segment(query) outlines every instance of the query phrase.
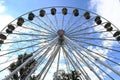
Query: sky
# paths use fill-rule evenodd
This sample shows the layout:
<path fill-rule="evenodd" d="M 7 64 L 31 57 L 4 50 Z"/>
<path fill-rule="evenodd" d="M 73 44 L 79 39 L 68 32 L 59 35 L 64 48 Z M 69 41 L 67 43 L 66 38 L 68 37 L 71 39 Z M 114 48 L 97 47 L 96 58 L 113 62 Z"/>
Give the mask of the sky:
<path fill-rule="evenodd" d="M 117 26 L 119 26 L 120 22 L 118 22 L 119 20 L 119 16 L 120 12 L 119 7 L 120 9 L 120 1 L 118 0 L 104 0 L 106 1 L 100 0 L 70 0 L 72 1 L 68 0 L 58 0 L 60 1 L 56 0 L 37 0 L 33 1 L 27 0 L 22 1 L 18 0 L 0 0 L 0 18 L 3 20 L 0 20 L 1 25 L 0 23 L 1 28 L 5 26 L 5 24 L 7 24 L 12 20 L 25 13 L 29 11 L 31 11 L 35 9 L 46 7 L 53 6 L 69 6 L 81 8 L 89 10 L 93 10 L 91 11 L 98 13 L 100 15 L 101 15 L 106 18 L 110 21 Z"/>
<path fill-rule="evenodd" d="M 0 31 L 3 28 L 9 23 L 16 18 L 22 15 L 23 14 L 33 10 L 36 9 L 47 7 L 58 6 L 67 6 L 81 8 L 88 10 L 89 10 L 98 14 L 102 16 L 111 22 L 115 25 L 116 25 L 116 27 L 120 29 L 120 0 L 0 0 Z"/>

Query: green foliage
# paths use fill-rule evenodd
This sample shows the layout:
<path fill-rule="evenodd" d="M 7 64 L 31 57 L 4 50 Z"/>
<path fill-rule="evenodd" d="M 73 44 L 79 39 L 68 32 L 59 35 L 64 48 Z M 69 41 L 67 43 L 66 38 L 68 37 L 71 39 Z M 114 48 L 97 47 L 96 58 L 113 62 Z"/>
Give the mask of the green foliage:
<path fill-rule="evenodd" d="M 64 71 L 61 73 L 60 74 L 58 69 L 58 75 L 56 71 L 54 74 L 54 76 L 53 80 L 81 80 L 79 79 L 80 75 L 78 71 L 72 71 L 69 73 L 65 73 L 65 71 Z"/>
<path fill-rule="evenodd" d="M 18 71 L 17 70 L 16 74 L 14 74 L 11 78 L 11 80 L 24 80 L 25 78 L 28 74 L 28 72 L 29 74 L 32 68 L 33 68 L 36 63 L 36 60 L 34 59 L 30 61 L 29 62 L 29 63 Z M 18 56 L 18 60 L 17 61 L 10 64 L 9 69 L 10 72 L 14 71 L 15 69 L 23 63 L 29 58 L 33 56 L 33 54 L 29 54 L 25 53 L 26 54 L 20 55 Z M 36 77 L 32 76 L 31 75 L 30 80 L 34 80 L 34 78 Z"/>

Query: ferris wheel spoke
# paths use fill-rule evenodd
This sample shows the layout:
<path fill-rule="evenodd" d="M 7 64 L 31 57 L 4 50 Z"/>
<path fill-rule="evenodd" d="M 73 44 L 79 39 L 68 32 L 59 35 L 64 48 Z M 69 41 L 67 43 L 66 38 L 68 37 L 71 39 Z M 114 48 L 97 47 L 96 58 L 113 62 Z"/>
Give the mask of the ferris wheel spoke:
<path fill-rule="evenodd" d="M 89 49 L 84 47 L 83 45 L 79 45 L 82 46 L 84 48 L 89 51 L 93 53 L 96 54 L 101 57 L 105 59 L 108 60 L 113 63 L 116 64 L 120 66 L 120 64 L 118 62 L 116 62 L 109 58 L 109 57 L 102 53 L 100 53 L 101 52 L 98 53 L 93 51 Z M 110 56 L 111 58 L 116 59 L 118 60 L 118 58 Z M 100 54 L 99 53 L 100 53 Z"/>
<path fill-rule="evenodd" d="M 99 34 L 103 32 L 105 33 L 109 33 L 103 29 L 99 31 L 96 31 L 92 29 L 94 27 L 89 27 L 84 29 L 83 29 L 69 33 L 69 36 L 73 36 L 82 35 L 89 35 L 87 34 L 91 35 L 95 34 L 93 35 L 98 34 Z"/>
<path fill-rule="evenodd" d="M 35 57 L 43 50 L 47 47 L 48 47 L 48 45 L 50 44 L 56 40 L 57 38 L 57 37 L 52 41 L 51 42 L 51 43 L 50 42 L 49 44 L 44 46 L 40 48 L 38 48 L 35 52 L 34 50 L 34 55 L 26 60 L 26 61 L 17 68 L 9 75 L 5 78 L 2 80 L 7 80 L 19 70 L 24 66 L 31 60 Z"/>
<path fill-rule="evenodd" d="M 110 66 L 109 65 L 105 63 L 100 60 L 99 64 L 100 63 L 102 65 L 103 65 L 114 72 L 119 75 L 119 72 L 118 72 Z M 92 57 L 94 56 L 92 55 L 91 55 Z M 111 62 L 113 62 L 112 60 Z"/>
<path fill-rule="evenodd" d="M 11 62 L 17 60 L 17 58 L 13 59 L 12 59 L 8 61 L 8 60 L 5 61 L 0 63 L 0 65 L 7 64 L 5 63 Z M 0 72 L 1 72 L 1 71 L 0 70 Z"/>
<path fill-rule="evenodd" d="M 73 27 L 75 25 L 82 19 L 83 15 L 80 15 L 80 16 L 75 22 L 70 25 L 66 25 L 68 26 L 65 28 L 68 28 L 64 30 L 68 31 L 66 30 Z"/>
<path fill-rule="evenodd" d="M 65 52 L 63 52 L 63 54 L 64 58 L 67 71 L 68 73 L 70 70 L 70 64 L 65 54 Z"/>
<path fill-rule="evenodd" d="M 102 27 L 104 26 L 96 25 L 89 25 L 91 26 L 87 25 L 86 26 L 85 25 L 83 29 L 82 26 L 78 26 L 80 29 L 69 31 L 68 34 L 72 35 L 73 34 L 80 34 L 85 31 L 87 30 L 90 31 L 88 30 L 93 29 L 99 26 Z M 103 23 L 101 23 L 101 25 L 107 23 L 105 22 Z M 93 32 L 97 32 L 99 31 L 95 31 Z M 80 27 L 81 27 L 82 28 L 80 28 Z"/>
<path fill-rule="evenodd" d="M 49 41 L 53 39 L 43 38 L 36 38 L 38 39 L 34 38 L 36 39 L 31 39 L 21 40 L 9 42 L 5 42 L 4 44 L 17 43 L 26 42 L 37 41 L 41 39 L 42 40 L 43 39 L 45 41 Z M 48 40 L 45 40 L 46 39 Z"/>
<path fill-rule="evenodd" d="M 28 70 L 27 70 L 23 72 L 22 73 L 19 77 L 18 79 L 24 79 L 25 80 L 25 75 L 28 74 L 29 71 L 35 64 L 34 60 L 29 67 Z"/>
<path fill-rule="evenodd" d="M 57 66 L 56 73 L 57 71 L 57 75 L 58 77 L 58 73 L 60 62 L 60 51 L 59 49 L 58 55 Z M 61 49 L 61 48 L 60 47 L 60 49 Z"/>
<path fill-rule="evenodd" d="M 73 27 L 74 26 L 82 19 L 83 15 L 79 15 L 81 16 L 72 24 L 71 24 L 69 28 Z"/>
<path fill-rule="evenodd" d="M 92 72 L 96 75 L 98 79 L 102 80 L 98 73 L 95 71 L 94 67 L 90 66 L 90 64 L 87 60 L 86 62 L 86 58 L 85 60 L 82 56 L 79 55 L 79 56 L 83 61 L 84 63 L 90 70 Z M 78 54 L 79 54 L 79 52 L 75 52 Z"/>
<path fill-rule="evenodd" d="M 119 50 L 114 49 L 104 46 L 91 43 L 83 41 L 84 40 L 79 40 L 75 39 L 76 41 L 87 44 L 93 46 L 99 47 L 104 49 L 111 50 L 116 52 L 120 52 Z"/>
<path fill-rule="evenodd" d="M 39 17 L 37 17 L 39 20 L 47 26 L 49 27 L 49 30 L 50 28 L 52 32 L 56 32 L 55 31 L 49 24 L 44 21 Z M 46 13 L 45 17 L 47 15 Z M 48 20 L 48 17 L 47 18 Z"/>
<path fill-rule="evenodd" d="M 25 47 L 21 48 L 19 48 L 10 52 L 5 53 L 0 55 L 0 57 L 10 54 L 14 54 L 12 53 L 17 52 L 25 49 L 28 48 L 38 45 L 38 43 L 36 44 Z M 6 51 L 7 51 L 7 50 L 6 49 Z"/>
<path fill-rule="evenodd" d="M 116 70 L 112 68 L 112 67 L 107 64 L 103 62 L 97 57 L 92 54 L 85 48 L 84 48 L 81 46 L 80 46 L 69 39 L 70 38 L 65 37 L 66 39 L 81 49 L 88 53 L 89 53 L 89 55 L 95 59 L 95 61 L 96 61 L 101 64 L 105 66 L 106 67 L 111 70 L 118 75 L 120 75 L 120 73 Z"/>
<path fill-rule="evenodd" d="M 30 27 L 34 27 L 32 26 L 38 27 L 35 29 L 39 30 L 37 29 L 41 29 L 52 32 L 49 28 L 43 26 L 42 24 L 31 21 L 28 20 L 24 18 L 26 21 L 26 23 L 29 22 L 29 23 L 28 27 L 30 24 Z M 23 27 L 25 27 L 25 25 L 20 26 Z M 38 18 L 38 17 L 37 16 L 37 18 Z M 27 25 L 28 24 L 26 24 L 26 25 Z"/>
<path fill-rule="evenodd" d="M 56 15 L 54 16 L 55 22 L 55 26 L 58 27 L 59 23 L 58 25 L 58 19 Z M 57 28 L 57 29 L 58 29 L 59 28 Z"/>
<path fill-rule="evenodd" d="M 93 62 L 94 60 L 92 61 L 92 59 L 90 59 L 90 57 L 86 56 L 84 53 L 81 52 L 81 51 L 79 51 L 80 54 L 79 55 L 82 54 L 83 56 L 86 57 L 87 60 L 89 60 L 87 61 L 88 62 L 90 61 L 92 64 L 91 65 L 94 64 L 97 68 L 99 68 L 102 72 L 104 72 L 110 79 L 114 80 L 109 74 L 105 72 L 103 69 L 100 68 L 95 62 Z M 81 61 L 82 63 L 83 61 Z M 84 60 L 82 59 L 82 60 Z"/>
<path fill-rule="evenodd" d="M 20 51 L 25 49 L 30 48 L 34 46 L 39 45 L 39 43 L 43 43 L 43 44 L 47 41 L 42 41 L 44 42 L 41 42 L 28 46 L 16 49 L 17 50 L 13 49 L 13 51 L 8 52 L 4 54 L 0 55 L 0 57 L 10 54 L 12 54 L 12 53 Z M 6 50 L 5 50 L 3 51 L 8 51 Z M 43 46 L 45 46 L 44 44 Z M 51 41 L 51 40 L 50 39 L 50 41 Z"/>
<path fill-rule="evenodd" d="M 119 64 L 109 59 L 107 60 L 109 60 L 115 63 L 115 64 L 119 65 Z M 106 58 L 105 55 L 104 58 Z M 80 42 L 81 42 L 81 41 L 80 40 Z"/>
<path fill-rule="evenodd" d="M 47 48 L 47 49 L 40 57 L 37 61 L 37 63 L 28 75 L 25 79 L 25 80 L 29 80 L 28 79 L 37 68 L 40 64 L 41 66 L 41 64 L 45 58 L 48 54 L 48 53 L 51 49 L 53 45 L 54 47 L 54 44 L 51 45 L 51 46 Z"/>
<path fill-rule="evenodd" d="M 71 36 L 75 36 L 88 35 L 95 35 L 99 34 L 99 35 L 103 33 L 109 33 L 107 31 L 103 30 L 101 31 L 97 31 L 85 32 L 81 33 L 83 32 L 79 33 L 73 34 L 75 33 L 68 35 Z M 117 30 L 112 30 L 115 31 Z"/>
<path fill-rule="evenodd" d="M 70 61 L 70 62 L 73 66 L 75 70 L 78 70 L 78 68 L 81 72 L 82 70 L 81 69 L 74 61 L 70 56 L 64 49 L 63 47 L 63 49 L 66 54 L 66 55 Z M 83 74 L 83 78 L 88 79 L 83 72 L 82 76 Z"/>
<path fill-rule="evenodd" d="M 90 37 L 86 37 L 76 36 L 78 37 L 73 37 L 70 39 L 77 40 L 78 40 L 78 38 L 90 41 L 91 40 L 98 41 L 96 40 L 103 41 L 117 41 L 115 39 L 111 39 L 114 37 L 109 37 L 108 39 L 106 38 L 98 38 Z"/>
<path fill-rule="evenodd" d="M 72 63 L 69 59 L 65 52 L 63 50 L 65 62 L 68 73 L 71 71 L 70 68 L 70 64 L 72 64 Z M 84 72 L 79 78 L 82 80 L 83 79 L 85 79 L 84 74 L 83 76 Z M 76 70 L 74 66 L 75 65 L 72 65 L 75 70 Z M 68 78 L 70 79 L 69 75 Z M 72 52 L 72 51 L 71 50 L 71 52 Z"/>
<path fill-rule="evenodd" d="M 4 69 L 0 70 L 0 72 L 1 72 L 9 68 L 9 66 L 5 67 Z"/>
<path fill-rule="evenodd" d="M 78 52 L 78 50 L 75 47 L 71 46 L 73 50 L 76 52 L 77 55 L 81 58 L 82 61 L 81 62 L 83 62 L 83 64 L 85 64 L 90 69 L 91 72 L 93 72 L 98 77 L 98 79 L 102 80 L 101 77 L 99 76 L 99 74 L 97 74 L 97 72 L 95 72 L 94 68 L 92 66 L 90 66 L 88 61 L 86 61 L 86 59 L 84 57 L 82 57 L 82 55 L 84 56 L 81 52 Z M 89 77 L 86 78 L 87 80 Z M 80 54 L 82 54 L 81 56 Z M 80 53 L 80 54 L 79 54 Z"/>
<path fill-rule="evenodd" d="M 48 68 L 45 74 L 42 79 L 44 80 L 45 77 L 52 65 L 54 60 L 55 60 L 56 56 L 55 57 Z M 57 55 L 57 54 L 56 53 L 56 55 Z"/>
<path fill-rule="evenodd" d="M 114 61 L 109 58 L 104 54 L 100 53 L 100 54 L 91 50 L 86 48 L 81 45 L 82 47 L 91 52 L 98 55 L 99 56 L 107 60 L 108 60 L 113 63 L 119 66 L 120 66 L 120 64 L 119 63 Z"/>
<path fill-rule="evenodd" d="M 16 32 L 12 33 L 12 34 L 17 35 L 22 35 L 35 36 L 46 36 L 44 37 L 49 36 L 51 35 L 39 34 L 34 34 L 28 33 L 30 34 L 26 33 L 14 33 Z"/>
<path fill-rule="evenodd" d="M 67 29 L 66 32 L 68 33 L 75 30 L 79 28 L 79 26 L 83 26 L 84 25 L 95 18 L 95 17 L 92 18 L 82 23 L 78 24 L 78 26 L 75 26 L 74 29 L 72 28 Z"/>
<path fill-rule="evenodd" d="M 41 33 L 48 34 L 52 34 L 50 33 L 46 30 L 40 30 L 32 28 L 28 26 L 23 25 L 22 27 L 19 27 L 26 30 L 27 28 L 28 30 L 29 31 Z M 16 30 L 16 32 L 17 32 L 17 31 Z M 45 32 L 46 31 L 48 32 Z M 13 34 L 13 33 L 12 32 L 12 34 Z"/>
<path fill-rule="evenodd" d="M 62 28 L 61 28 L 63 31 L 64 24 L 65 20 L 64 22 L 65 18 L 65 15 L 63 15 L 62 18 Z"/>
<path fill-rule="evenodd" d="M 55 23 L 54 25 L 52 21 L 47 14 L 46 15 L 47 19 L 48 19 L 52 26 L 55 32 L 57 31 L 57 26 L 55 26 Z"/>
<path fill-rule="evenodd" d="M 22 46 L 22 48 L 17 48 L 16 50 L 14 49 L 9 49 L 9 50 L 13 50 L 13 51 L 0 55 L 1 56 L 2 56 L 13 53 L 18 51 L 22 51 L 21 50 L 29 48 L 34 47 L 38 45 L 41 43 L 42 47 L 43 46 L 47 45 L 45 43 L 49 44 L 48 43 L 48 41 L 50 42 L 54 39 L 51 39 L 49 40 L 45 41 L 47 40 L 42 41 L 38 43 L 33 44 L 25 47 Z M 7 51 L 7 50 L 2 50 L 2 52 Z M 55 37 L 55 39 L 56 39 L 56 38 Z M 42 45 L 43 44 L 45 45 Z M 38 46 L 38 47 L 39 47 L 40 46 Z"/>
<path fill-rule="evenodd" d="M 68 54 L 68 53 L 64 47 L 62 47 L 63 50 L 67 58 L 71 64 L 74 70 L 77 70 L 77 67 L 71 59 L 69 55 Z"/>
<path fill-rule="evenodd" d="M 120 60 L 118 58 L 112 56 L 107 56 L 104 54 L 99 52 L 98 54 L 98 53 L 86 48 L 86 47 L 83 46 L 83 45 L 79 45 L 91 52 L 98 55 L 99 56 L 115 64 L 117 64 L 118 66 L 120 66 L 120 64 L 118 62 L 113 61 L 112 59 Z M 100 54 L 99 54 L 100 53 Z M 109 57 L 110 57 L 110 58 Z M 111 59 L 110 59 L 111 58 Z"/>
<path fill-rule="evenodd" d="M 60 45 L 58 45 L 55 50 L 51 55 L 46 64 L 42 70 L 38 75 L 38 79 L 41 79 L 42 75 L 44 72 L 45 70 L 47 72 L 48 71 L 54 60 L 60 48 Z M 46 76 L 46 72 L 45 74 L 43 77 L 44 79 L 44 76 Z M 47 68 L 47 71 L 46 70 Z"/>
<path fill-rule="evenodd" d="M 63 48 L 63 49 L 65 53 L 66 56 L 72 65 L 72 67 L 73 67 L 75 71 L 79 69 L 81 72 L 81 70 L 78 66 L 70 56 L 64 47 Z M 85 78 L 84 74 L 80 76 L 84 77 L 82 78 Z"/>
<path fill-rule="evenodd" d="M 67 50 L 67 45 L 65 46 L 62 46 L 63 55 L 65 62 L 66 67 L 68 74 L 70 71 L 72 66 L 70 65 L 71 63 L 68 58 L 66 54 L 66 51 L 64 51 L 65 49 L 63 51 L 63 47 L 65 47 Z M 65 42 L 64 42 L 64 44 L 68 44 Z M 73 68 L 75 69 L 74 66 Z"/>
<path fill-rule="evenodd" d="M 69 29 L 70 23 L 73 19 L 73 14 L 71 14 L 68 20 L 64 26 L 65 27 L 64 30 L 67 31 L 68 27 Z"/>
<path fill-rule="evenodd" d="M 77 62 L 81 68 L 81 73 L 87 76 L 86 78 L 88 79 L 91 80 L 91 78 L 89 77 L 88 73 L 84 70 L 83 66 L 82 66 L 84 63 L 82 64 L 79 61 L 83 62 L 82 60 L 78 59 L 78 57 L 76 56 L 76 54 L 74 54 L 72 50 L 74 49 L 72 47 L 70 48 L 70 45 L 69 46 L 66 44 L 66 46 L 68 46 L 68 49 L 67 50 L 69 50 L 72 53 L 73 57 L 76 59 Z M 69 43 L 68 43 L 69 44 Z"/>
<path fill-rule="evenodd" d="M 94 62 L 91 60 L 93 59 L 91 59 L 82 53 L 80 52 L 85 58 L 86 56 L 86 60 L 87 58 L 89 62 L 90 61 L 92 63 L 91 66 L 92 64 L 100 70 L 111 79 L 114 80 L 112 77 L 101 68 Z M 98 75 L 99 75 L 99 74 L 98 73 Z"/>
<path fill-rule="evenodd" d="M 99 69 L 107 76 L 112 80 L 114 80 L 114 78 L 105 71 L 103 69 L 90 59 L 89 58 L 89 57 L 86 58 L 90 61 Z"/>
<path fill-rule="evenodd" d="M 42 30 L 36 29 L 28 26 L 24 26 L 24 25 L 20 28 L 31 30 L 29 31 L 34 31 L 35 32 L 47 34 L 52 34 L 50 33 L 46 30 Z M 45 33 L 45 31 L 46 31 L 46 32 Z"/>
<path fill-rule="evenodd" d="M 26 49 L 29 48 L 34 47 L 32 46 L 37 47 L 39 47 L 39 43 L 41 43 L 42 46 L 47 45 L 45 43 L 47 42 L 53 40 L 51 39 L 47 41 L 44 41 L 31 45 L 24 47 L 22 45 L 22 48 L 17 48 L 16 50 L 14 49 L 9 49 L 11 52 L 6 53 L 6 54 L 0 55 L 0 57 L 3 56 L 7 55 L 7 54 L 11 54 L 18 51 L 22 50 L 26 48 Z M 2 50 L 1 52 L 8 51 L 7 48 L 6 50 Z M 48 44 L 49 43 L 47 43 L 47 44 Z M 42 45 L 43 44 L 45 45 Z"/>
<path fill-rule="evenodd" d="M 120 64 L 108 58 L 107 56 L 105 56 L 106 55 L 100 52 L 99 52 L 100 54 L 97 53 L 97 52 L 95 52 L 85 47 L 84 46 L 80 44 L 80 46 L 82 46 L 83 48 L 85 48 L 91 52 L 95 53 L 95 54 L 99 55 L 101 57 L 105 58 L 106 59 L 114 63 L 114 64 L 120 65 Z M 117 59 L 118 60 L 118 58 L 115 57 L 111 57 L 112 59 Z M 84 43 L 83 41 L 79 41 Z M 90 45 L 89 43 L 88 45 Z M 115 52 L 116 50 L 114 50 Z M 103 47 L 102 47 L 103 48 Z M 112 51 L 113 51 L 113 50 Z M 117 51 L 118 51 L 118 50 Z M 100 54 L 101 54 L 101 55 Z"/>
<path fill-rule="evenodd" d="M 17 48 L 17 46 L 15 50 L 14 48 L 9 49 L 9 52 L 4 55 L 10 54 L 14 52 L 23 51 L 21 50 L 26 50 L 28 48 L 33 48 L 34 45 L 34 47 L 35 49 L 35 47 L 38 48 L 40 43 L 41 43 L 41 46 L 48 44 L 47 42 L 50 42 L 52 39 L 40 41 L 38 42 L 36 42 L 33 44 L 33 42 L 30 41 L 37 41 L 39 39 L 33 39 L 31 40 L 23 40 L 19 41 L 9 42 L 3 43 L 5 44 L 18 43 L 16 44 L 21 43 L 23 43 L 21 41 L 27 42 L 32 42 L 30 43 L 28 44 L 30 45 L 26 44 L 27 45 L 23 47 L 22 45 Z M 6 50 L 2 50 L 2 52 L 8 51 L 7 48 Z M 41 38 L 40 37 L 40 39 L 41 39 Z M 10 53 L 10 51 L 11 51 L 11 52 Z M 1 55 L 0 54 L 0 56 L 1 56 Z"/>
<path fill-rule="evenodd" d="M 39 27 L 39 28 L 43 28 L 41 29 L 48 31 L 52 33 L 56 33 L 55 32 L 50 30 L 50 27 L 49 29 L 39 24 L 33 22 L 29 22 L 32 24 Z"/>
<path fill-rule="evenodd" d="M 26 80 L 27 80 L 32 73 L 33 72 L 35 71 L 37 67 L 43 63 L 45 58 L 47 55 L 48 54 L 50 53 L 48 53 L 51 49 L 53 45 L 54 47 L 54 43 L 56 44 L 56 41 L 52 43 L 48 48 L 43 54 L 43 56 L 42 54 L 38 60 L 37 64 L 35 66 L 31 71 L 31 72 L 26 78 Z M 51 56 L 51 55 L 50 54 L 50 56 Z"/>

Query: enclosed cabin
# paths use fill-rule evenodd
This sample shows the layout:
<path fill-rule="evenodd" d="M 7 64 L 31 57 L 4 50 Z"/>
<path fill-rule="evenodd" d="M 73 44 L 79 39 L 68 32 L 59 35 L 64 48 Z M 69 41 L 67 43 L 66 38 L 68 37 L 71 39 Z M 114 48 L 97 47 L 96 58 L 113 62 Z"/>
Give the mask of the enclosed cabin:
<path fill-rule="evenodd" d="M 28 16 L 28 20 L 32 21 L 34 18 L 35 16 L 31 11 Z"/>
<path fill-rule="evenodd" d="M 67 8 L 63 8 L 62 10 L 62 14 L 65 15 L 67 15 L 68 11 Z"/>
<path fill-rule="evenodd" d="M 109 22 L 105 24 L 104 28 L 108 31 L 112 31 L 113 29 L 113 27 L 111 27 L 111 23 Z"/>
<path fill-rule="evenodd" d="M 51 9 L 51 14 L 54 15 L 55 15 L 57 10 L 54 8 Z"/>
<path fill-rule="evenodd" d="M 39 15 L 40 17 L 44 17 L 46 13 L 45 10 L 41 9 L 43 10 L 40 10 Z"/>
<path fill-rule="evenodd" d="M 78 9 L 74 9 L 73 11 L 73 15 L 77 17 L 78 15 L 79 17 L 79 10 Z"/>
<path fill-rule="evenodd" d="M 15 30 L 15 27 L 11 24 L 10 24 L 7 26 L 6 33 L 10 34 L 14 32 L 13 31 Z"/>
<path fill-rule="evenodd" d="M 120 41 L 120 31 L 116 31 L 113 35 L 113 37 L 116 37 L 116 40 L 119 41 Z"/>
<path fill-rule="evenodd" d="M 0 34 L 0 44 L 3 44 L 5 42 L 3 41 L 7 39 L 6 35 L 2 34 Z"/>
<path fill-rule="evenodd" d="M 18 26 L 22 26 L 24 22 L 24 19 L 21 17 L 19 17 L 17 23 Z"/>
<path fill-rule="evenodd" d="M 96 24 L 99 25 L 103 22 L 102 21 L 100 17 L 101 16 L 96 16 L 94 21 L 95 21 Z"/>
<path fill-rule="evenodd" d="M 89 12 L 85 12 L 84 15 L 85 19 L 90 19 L 90 13 Z"/>

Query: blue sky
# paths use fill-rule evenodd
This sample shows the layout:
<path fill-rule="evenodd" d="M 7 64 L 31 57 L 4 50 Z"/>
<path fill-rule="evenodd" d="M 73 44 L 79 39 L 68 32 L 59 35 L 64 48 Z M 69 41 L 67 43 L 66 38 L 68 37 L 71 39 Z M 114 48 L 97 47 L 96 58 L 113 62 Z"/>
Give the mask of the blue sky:
<path fill-rule="evenodd" d="M 119 15 L 120 11 L 118 10 L 120 5 L 120 4 L 119 0 L 104 0 L 106 1 L 98 0 L 33 0 L 35 1 L 31 0 L 26 0 L 22 1 L 18 0 L 0 0 L 0 4 L 1 2 L 0 6 L 3 8 L 0 8 L 1 9 L 0 13 L 1 15 L 5 15 L 10 17 L 10 16 L 15 18 L 29 11 L 40 8 L 52 6 L 68 6 L 77 7 L 89 10 L 93 10 L 92 11 L 97 13 L 103 16 L 104 17 L 105 17 L 109 20 L 115 22 L 113 23 L 118 25 L 117 20 L 118 22 L 119 17 L 116 15 Z M 110 12 L 112 15 L 112 16 L 109 14 Z M 112 18 L 115 17 L 115 19 Z M 10 19 L 9 23 L 11 21 Z"/>
<path fill-rule="evenodd" d="M 40 8 L 52 6 L 69 6 L 83 8 L 89 10 L 97 11 L 97 13 L 101 14 L 104 13 L 108 13 L 111 11 L 109 10 L 114 10 L 114 12 L 111 12 L 115 14 L 113 15 L 119 14 L 119 11 L 115 9 L 119 8 L 120 3 L 119 0 L 104 0 L 106 1 L 98 0 L 34 0 L 36 1 L 30 0 L 32 1 L 28 0 L 20 1 L 21 0 L 14 1 L 16 0 L 0 0 L 2 8 L 3 7 L 4 7 L 4 11 L 2 12 L 5 16 L 6 13 L 6 15 L 10 15 L 15 18 L 29 11 Z M 107 15 L 103 15 L 104 18 Z M 99 11 L 96 10 L 100 9 Z M 112 19 L 111 17 L 109 20 Z M 105 9 L 105 10 L 102 9 L 106 8 Z M 117 17 L 116 15 L 115 17 Z"/>
<path fill-rule="evenodd" d="M 19 15 L 23 14 L 29 11 L 40 8 L 46 7 L 49 6 L 47 7 L 52 6 L 66 6 L 81 7 L 87 9 L 89 4 L 89 0 L 70 0 L 72 1 L 68 0 L 33 0 L 35 1 L 31 0 L 26 0 L 22 1 L 18 0 L 17 1 L 13 0 L 7 0 L 9 1 L 5 1 L 4 6 L 5 4 L 7 13 L 12 15 L 16 17 Z"/>
<path fill-rule="evenodd" d="M 0 0 L 0 19 L 1 17 L 0 24 L 1 28 L 0 29 L 2 29 L 4 27 L 11 21 L 23 14 L 27 12 L 32 11 L 32 10 L 46 7 L 57 6 L 67 6 L 81 8 L 92 11 L 104 17 L 110 21 L 114 24 L 120 29 L 120 15 L 119 17 L 120 13 L 120 4 L 119 0 Z"/>

